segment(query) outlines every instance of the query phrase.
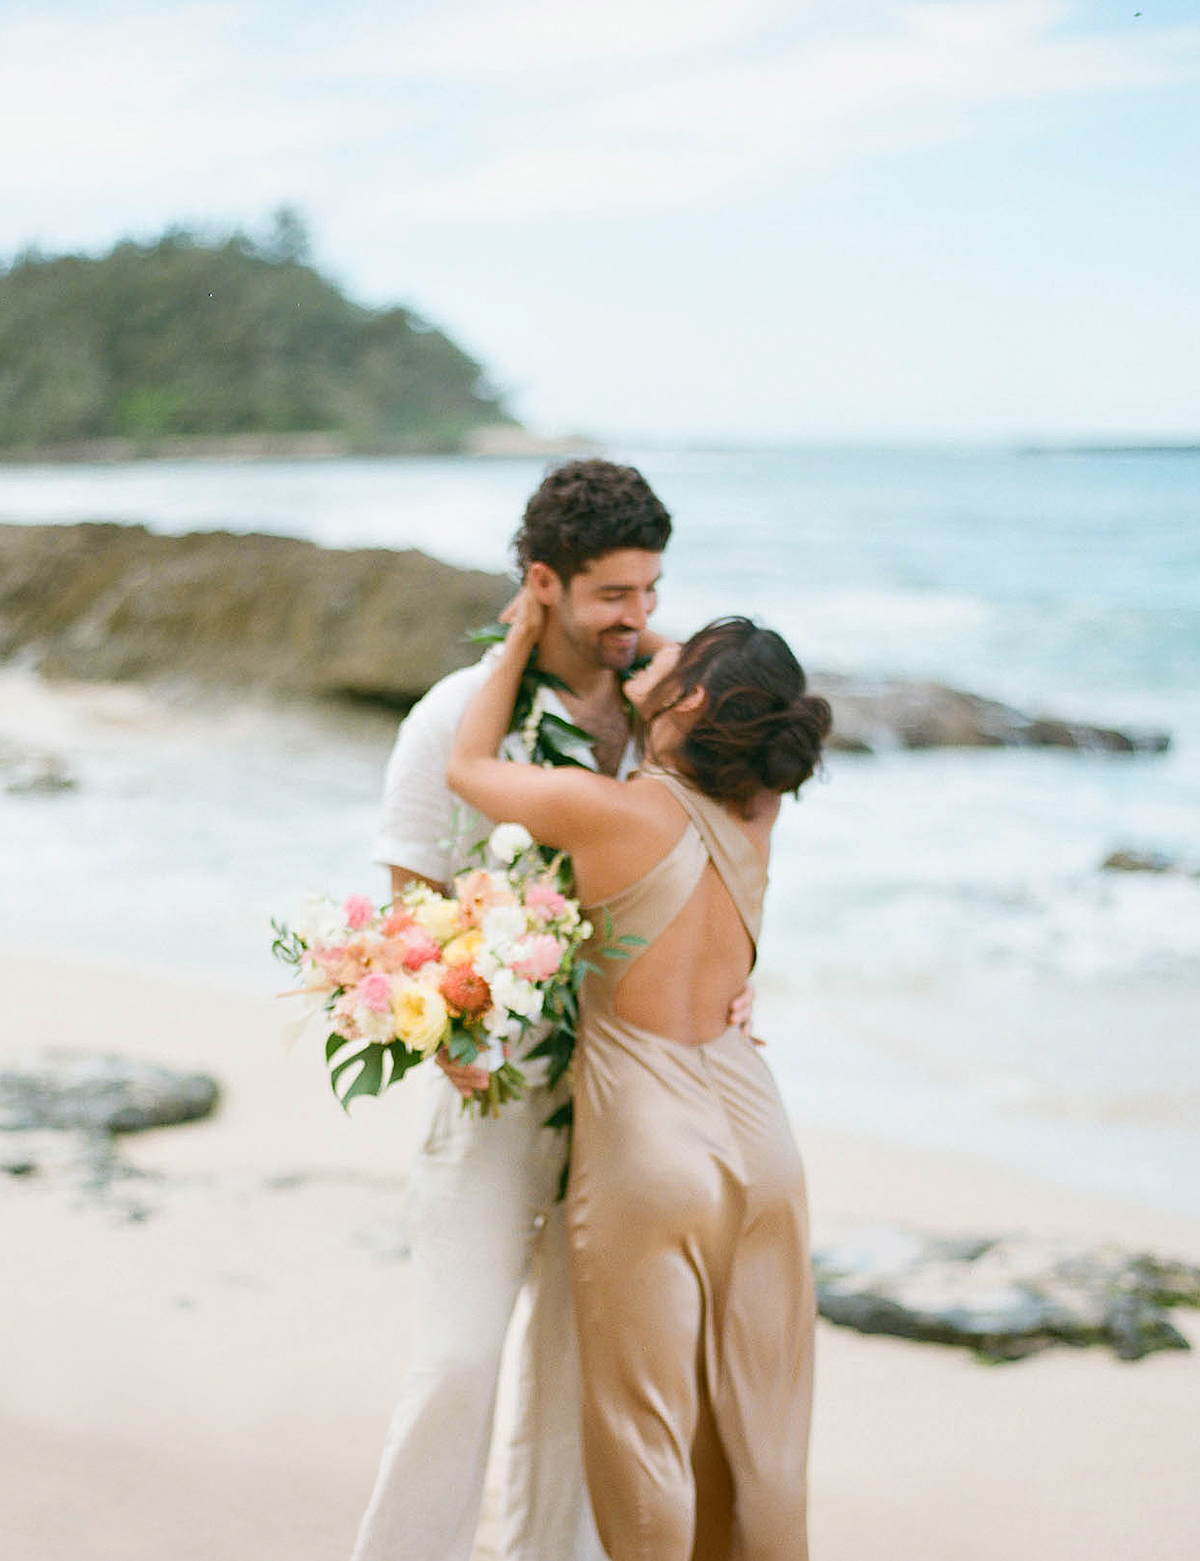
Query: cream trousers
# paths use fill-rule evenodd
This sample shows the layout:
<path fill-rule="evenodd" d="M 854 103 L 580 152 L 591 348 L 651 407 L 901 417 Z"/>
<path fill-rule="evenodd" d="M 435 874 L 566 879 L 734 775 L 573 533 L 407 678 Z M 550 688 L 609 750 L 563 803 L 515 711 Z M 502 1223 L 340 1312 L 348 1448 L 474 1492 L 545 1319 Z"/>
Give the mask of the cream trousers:
<path fill-rule="evenodd" d="M 563 1205 L 554 1201 L 565 1150 L 565 1137 L 540 1125 L 558 1102 L 543 1088 L 532 1088 L 524 1101 L 508 1103 L 498 1118 L 476 1119 L 461 1112 L 457 1095 L 440 1081 L 431 1132 L 413 1173 L 409 1205 L 417 1344 L 388 1433 L 374 1490 L 357 1539 L 352 1561 L 469 1561 L 475 1546 L 493 1437 L 496 1507 L 485 1553 L 504 1561 L 602 1561 L 584 1485 L 580 1444 L 578 1365 L 568 1277 Z"/>

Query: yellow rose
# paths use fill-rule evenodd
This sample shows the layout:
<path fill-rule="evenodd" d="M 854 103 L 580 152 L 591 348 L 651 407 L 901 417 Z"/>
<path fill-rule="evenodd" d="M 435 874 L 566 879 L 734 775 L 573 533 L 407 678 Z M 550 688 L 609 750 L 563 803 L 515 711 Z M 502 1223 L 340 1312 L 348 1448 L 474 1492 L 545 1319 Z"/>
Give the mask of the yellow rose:
<path fill-rule="evenodd" d="M 483 935 L 479 929 L 472 929 L 454 938 L 442 950 L 442 961 L 449 966 L 463 965 L 472 961 L 483 944 Z"/>
<path fill-rule="evenodd" d="M 415 980 L 398 980 L 394 985 L 391 1002 L 398 1038 L 411 1048 L 427 1056 L 436 1050 L 443 1040 L 449 1027 L 449 1015 L 445 1001 L 437 990 Z"/>
<path fill-rule="evenodd" d="M 444 944 L 458 935 L 464 929 L 457 902 L 438 897 L 422 901 L 413 907 L 413 916 L 418 925 L 440 944 Z"/>

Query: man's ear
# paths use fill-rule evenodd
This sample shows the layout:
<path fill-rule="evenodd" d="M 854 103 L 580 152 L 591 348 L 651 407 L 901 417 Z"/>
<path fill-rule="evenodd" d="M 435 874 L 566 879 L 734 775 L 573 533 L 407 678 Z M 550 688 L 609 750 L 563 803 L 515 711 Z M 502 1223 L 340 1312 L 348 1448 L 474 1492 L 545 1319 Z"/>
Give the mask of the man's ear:
<path fill-rule="evenodd" d="M 557 573 L 547 564 L 541 561 L 532 561 L 529 566 L 526 575 L 526 581 L 537 601 L 547 607 L 557 606 L 563 594 L 563 585 Z"/>

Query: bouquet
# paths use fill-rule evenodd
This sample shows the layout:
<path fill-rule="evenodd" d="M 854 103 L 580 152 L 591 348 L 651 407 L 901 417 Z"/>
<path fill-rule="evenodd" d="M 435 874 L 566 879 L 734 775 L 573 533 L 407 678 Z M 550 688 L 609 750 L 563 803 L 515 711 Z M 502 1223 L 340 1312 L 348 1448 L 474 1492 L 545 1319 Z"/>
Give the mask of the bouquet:
<path fill-rule="evenodd" d="M 463 1104 L 487 1115 L 525 1091 L 525 1077 L 509 1054 L 535 1024 L 546 1032 L 529 1054 L 549 1057 L 552 1084 L 565 1068 L 577 1022 L 579 988 L 590 965 L 578 953 L 593 931 L 569 893 L 569 865 L 561 854 L 548 859 L 521 825 L 503 823 L 492 832 L 485 849 L 498 866 L 467 871 L 456 878 L 451 896 L 417 884 L 381 910 L 363 895 L 352 895 L 340 906 L 325 898 L 315 900 L 296 929 L 274 920 L 273 954 L 297 970 L 301 983 L 295 994 L 318 999 L 332 1026 L 324 1049 L 334 1092 L 345 1108 L 358 1095 L 379 1095 L 411 1068 L 444 1047 L 453 1062 L 485 1066 L 490 1082 Z"/>

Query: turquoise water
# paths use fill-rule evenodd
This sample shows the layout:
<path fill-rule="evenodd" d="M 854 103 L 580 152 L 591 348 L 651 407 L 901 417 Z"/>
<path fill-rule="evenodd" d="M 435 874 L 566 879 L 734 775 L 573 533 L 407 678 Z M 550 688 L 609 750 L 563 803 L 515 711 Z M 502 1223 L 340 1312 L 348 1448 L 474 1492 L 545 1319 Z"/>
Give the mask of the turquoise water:
<path fill-rule="evenodd" d="M 1174 746 L 1161 758 L 1046 752 L 889 753 L 870 759 L 835 756 L 779 827 L 760 972 L 761 1022 L 781 1084 L 799 1115 L 918 1142 L 969 1148 L 1070 1180 L 1200 1209 L 1200 879 L 1103 874 L 1098 863 L 1117 845 L 1200 858 L 1200 455 L 902 451 L 697 452 L 613 452 L 640 465 L 676 516 L 659 611 L 663 626 L 686 632 L 717 612 L 747 611 L 784 630 L 810 667 L 931 677 L 1062 716 L 1170 729 Z M 85 783 L 76 794 L 40 800 L 0 797 L 7 866 L 44 887 L 37 900 L 0 896 L 0 937 L 217 970 L 266 985 L 263 926 L 309 887 L 379 887 L 366 859 L 389 728 L 358 717 L 335 733 L 247 707 L 216 719 L 188 710 L 116 724 L 48 708 L 13 674 L 1 728 L 57 725 Z M 114 467 L 0 468 L 2 520 L 119 519 L 173 531 L 203 527 L 290 532 L 331 545 L 419 546 L 457 562 L 503 569 L 510 535 L 542 462 L 447 460 L 148 464 Z"/>

